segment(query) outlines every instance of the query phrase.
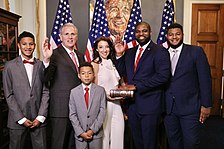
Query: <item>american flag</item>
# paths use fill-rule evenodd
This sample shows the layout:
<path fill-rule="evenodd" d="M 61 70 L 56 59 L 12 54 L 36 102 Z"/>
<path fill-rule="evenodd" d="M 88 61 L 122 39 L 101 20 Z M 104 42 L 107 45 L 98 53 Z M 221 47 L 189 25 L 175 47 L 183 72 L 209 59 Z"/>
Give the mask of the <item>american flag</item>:
<path fill-rule="evenodd" d="M 124 36 L 124 40 L 127 44 L 127 47 L 125 48 L 131 48 L 137 45 L 137 41 L 135 39 L 135 26 L 140 22 L 142 22 L 141 8 L 139 0 L 134 0 L 133 6 L 131 12 L 128 24 L 125 35 Z"/>
<path fill-rule="evenodd" d="M 161 45 L 167 48 L 168 46 L 166 40 L 166 36 L 165 36 L 167 32 L 167 27 L 173 23 L 174 23 L 174 16 L 175 12 L 174 11 L 174 7 L 173 0 L 166 0 L 163 11 L 162 18 L 161 26 L 159 34 L 157 40 L 157 44 Z"/>
<path fill-rule="evenodd" d="M 67 23 L 71 22 L 72 24 L 72 19 L 70 11 L 69 3 L 68 0 L 59 0 L 59 3 L 56 15 L 54 22 L 54 24 L 52 30 L 50 41 L 50 45 L 51 45 L 53 49 L 57 48 L 61 43 L 59 35 L 60 31 L 59 32 L 60 27 Z"/>
<path fill-rule="evenodd" d="M 93 16 L 91 28 L 89 34 L 88 40 L 87 47 L 85 55 L 85 57 L 87 61 L 91 61 L 92 59 L 93 51 L 93 47 L 95 40 L 101 36 L 104 36 L 109 37 L 110 35 L 109 29 L 108 27 L 108 23 L 107 19 L 106 14 L 104 3 L 104 0 L 96 0 L 95 5 Z"/>
<path fill-rule="evenodd" d="M 104 4 L 104 0 L 96 0 L 94 11 L 93 18 L 88 40 L 87 47 L 85 55 L 87 61 L 91 61 L 92 59 L 93 49 L 93 45 L 95 41 L 98 37 L 103 36 L 109 37 L 110 35 L 108 24 L 106 16 L 105 8 Z M 131 12 L 128 24 L 125 35 L 124 36 L 124 40 L 127 44 L 128 47 L 126 48 L 130 48 L 136 45 L 137 45 L 134 34 L 135 26 L 137 23 L 142 21 L 141 9 L 140 5 L 139 0 L 134 0 L 133 6 Z"/>

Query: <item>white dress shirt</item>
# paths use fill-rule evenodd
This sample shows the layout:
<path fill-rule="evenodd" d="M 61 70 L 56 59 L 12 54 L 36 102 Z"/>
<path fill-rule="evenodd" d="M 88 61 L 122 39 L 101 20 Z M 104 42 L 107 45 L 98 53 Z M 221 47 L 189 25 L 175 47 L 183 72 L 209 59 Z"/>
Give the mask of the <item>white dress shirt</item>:
<path fill-rule="evenodd" d="M 135 64 L 137 59 L 137 58 L 140 51 L 140 50 L 138 49 L 143 48 L 143 50 L 140 57 L 141 57 L 148 45 L 149 45 L 151 41 L 151 39 L 148 43 L 141 47 L 139 44 L 135 57 Z"/>
<path fill-rule="evenodd" d="M 28 63 L 25 63 L 24 65 L 26 70 L 29 82 L 31 87 L 32 87 L 32 79 L 33 69 L 33 65 Z M 42 123 L 44 122 L 46 118 L 43 116 L 38 115 L 36 118 L 36 119 Z M 23 118 L 17 122 L 21 125 L 28 119 L 25 117 Z M 29 60 L 26 60 L 32 62 L 34 61 L 34 57 Z M 21 54 L 22 61 L 26 58 L 22 57 L 22 55 Z"/>

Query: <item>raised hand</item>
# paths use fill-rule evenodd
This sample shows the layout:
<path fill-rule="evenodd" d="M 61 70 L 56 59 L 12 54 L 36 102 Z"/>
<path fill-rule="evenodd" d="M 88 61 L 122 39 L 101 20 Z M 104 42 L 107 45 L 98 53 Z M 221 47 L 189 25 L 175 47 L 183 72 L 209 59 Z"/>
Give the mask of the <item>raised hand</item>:
<path fill-rule="evenodd" d="M 126 45 L 126 43 L 123 43 L 121 38 L 118 36 L 116 36 L 114 43 L 115 53 L 116 51 L 116 56 L 119 57 L 123 55 L 125 51 Z"/>
<path fill-rule="evenodd" d="M 52 46 L 50 46 L 49 41 L 48 37 L 47 39 L 46 37 L 43 43 L 42 44 L 43 61 L 46 63 L 48 63 L 50 60 L 50 58 L 53 52 Z"/>

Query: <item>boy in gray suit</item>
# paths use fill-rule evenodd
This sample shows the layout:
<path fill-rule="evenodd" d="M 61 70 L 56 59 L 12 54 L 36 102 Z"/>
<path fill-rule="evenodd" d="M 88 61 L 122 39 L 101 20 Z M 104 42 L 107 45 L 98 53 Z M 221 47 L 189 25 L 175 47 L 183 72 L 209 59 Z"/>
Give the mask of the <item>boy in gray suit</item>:
<path fill-rule="evenodd" d="M 5 97 L 7 102 L 9 111 L 8 116 L 8 125 L 10 137 L 10 142 L 9 149 L 23 149 L 25 144 L 25 140 L 28 133 L 30 134 L 32 145 L 34 149 L 46 149 L 46 135 L 45 120 L 47 116 L 48 110 L 49 92 L 42 82 L 44 67 L 42 62 L 33 57 L 33 53 L 35 49 L 35 39 L 33 34 L 29 32 L 24 31 L 19 35 L 18 40 L 18 46 L 21 52 L 20 56 L 6 63 L 3 73 L 3 84 Z"/>
<path fill-rule="evenodd" d="M 93 67 L 89 62 L 85 62 L 80 65 L 79 70 L 79 75 L 78 75 L 82 82 L 83 83 L 71 90 L 69 105 L 69 117 L 70 119 L 75 132 L 75 140 L 76 148 L 79 149 L 101 149 L 102 147 L 103 127 L 103 122 L 105 117 L 106 109 L 106 94 L 104 88 L 101 87 L 93 83 L 92 84 L 94 77 Z"/>

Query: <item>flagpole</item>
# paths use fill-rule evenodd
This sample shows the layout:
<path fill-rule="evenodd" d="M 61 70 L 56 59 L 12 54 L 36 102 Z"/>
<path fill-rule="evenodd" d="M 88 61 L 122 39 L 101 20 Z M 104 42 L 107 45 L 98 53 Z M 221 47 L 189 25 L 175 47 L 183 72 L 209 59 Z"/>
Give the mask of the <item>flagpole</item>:
<path fill-rule="evenodd" d="M 40 58 L 40 39 L 39 41 L 40 37 L 40 19 L 39 10 L 40 6 L 39 5 L 40 1 L 38 0 L 36 0 L 36 57 L 39 58 Z"/>
<path fill-rule="evenodd" d="M 173 0 L 174 8 L 174 21 L 176 24 L 176 0 Z"/>

